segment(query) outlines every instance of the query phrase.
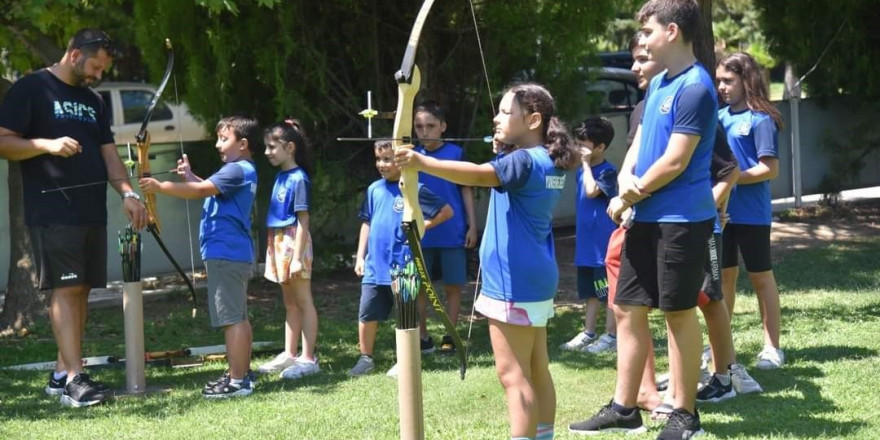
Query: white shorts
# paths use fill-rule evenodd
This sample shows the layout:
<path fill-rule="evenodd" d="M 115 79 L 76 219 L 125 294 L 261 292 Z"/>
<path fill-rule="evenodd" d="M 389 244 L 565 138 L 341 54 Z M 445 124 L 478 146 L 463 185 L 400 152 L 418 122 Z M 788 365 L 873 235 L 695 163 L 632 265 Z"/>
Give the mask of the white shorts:
<path fill-rule="evenodd" d="M 553 299 L 536 302 L 511 302 L 490 298 L 485 295 L 481 294 L 478 298 L 474 305 L 475 310 L 488 318 L 510 324 L 523 326 L 538 327 L 546 327 L 547 323 L 555 314 Z"/>

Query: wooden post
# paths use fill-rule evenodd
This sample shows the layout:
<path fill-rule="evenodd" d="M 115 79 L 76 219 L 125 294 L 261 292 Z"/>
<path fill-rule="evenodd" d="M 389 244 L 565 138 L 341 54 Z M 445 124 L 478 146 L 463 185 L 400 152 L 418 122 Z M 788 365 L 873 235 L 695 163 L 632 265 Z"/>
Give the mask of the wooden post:
<path fill-rule="evenodd" d="M 145 374 L 145 356 L 143 322 L 143 307 L 142 284 L 141 280 L 132 282 L 125 282 L 123 288 L 123 301 L 125 344 L 126 393 L 130 395 L 144 395 L 146 391 Z"/>
<path fill-rule="evenodd" d="M 424 430 L 423 407 L 421 371 L 421 356 L 419 328 L 409 329 L 396 329 L 396 342 L 398 394 L 400 425 L 400 440 L 424 440 Z"/>

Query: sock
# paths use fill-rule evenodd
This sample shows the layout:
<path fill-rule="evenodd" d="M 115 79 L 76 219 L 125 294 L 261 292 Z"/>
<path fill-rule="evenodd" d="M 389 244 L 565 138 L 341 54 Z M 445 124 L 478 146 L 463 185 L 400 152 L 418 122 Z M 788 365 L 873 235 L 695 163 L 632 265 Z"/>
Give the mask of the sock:
<path fill-rule="evenodd" d="M 63 372 L 55 372 L 53 373 L 53 377 L 56 381 L 66 377 L 67 376 L 67 372 L 65 371 L 61 371 Z"/>
<path fill-rule="evenodd" d="M 243 379 L 236 379 L 230 378 L 230 382 L 229 380 L 230 385 L 241 387 L 243 382 Z"/>
<path fill-rule="evenodd" d="M 595 339 L 597 335 L 596 334 L 595 332 L 589 332 L 591 331 L 584 330 L 583 334 L 584 333 L 589 339 Z"/>
<path fill-rule="evenodd" d="M 550 424 L 540 423 L 537 426 L 537 432 L 535 440 L 553 440 L 554 436 L 554 425 Z"/>
<path fill-rule="evenodd" d="M 613 410 L 614 410 L 619 414 L 624 416 L 628 416 L 632 414 L 632 412 L 636 409 L 635 407 L 631 408 L 627 408 L 621 405 L 616 402 L 612 401 L 612 405 L 611 406 Z"/>
<path fill-rule="evenodd" d="M 725 374 L 715 373 L 715 377 L 718 378 L 722 385 L 726 386 L 730 385 L 731 381 L 730 375 L 729 373 Z"/>
<path fill-rule="evenodd" d="M 511 437 L 511 440 L 534 440 L 530 437 L 518 436 L 516 437 Z"/>

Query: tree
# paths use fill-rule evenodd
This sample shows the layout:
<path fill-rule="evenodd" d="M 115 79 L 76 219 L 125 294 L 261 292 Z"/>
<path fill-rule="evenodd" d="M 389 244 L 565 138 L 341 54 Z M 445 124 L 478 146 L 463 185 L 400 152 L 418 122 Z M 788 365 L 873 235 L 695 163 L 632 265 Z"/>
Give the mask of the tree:
<path fill-rule="evenodd" d="M 760 21 L 768 40 L 770 53 L 776 58 L 792 62 L 800 71 L 799 76 L 813 66 L 830 42 L 830 48 L 822 61 L 805 81 L 809 94 L 815 97 L 830 96 L 846 93 L 859 102 L 876 107 L 880 96 L 880 85 L 874 63 L 880 53 L 880 35 L 875 28 L 878 17 L 877 1 L 873 0 L 753 0 L 760 13 Z"/>
<path fill-rule="evenodd" d="M 88 25 L 104 28 L 122 47 L 123 56 L 115 61 L 110 80 L 158 80 L 165 68 L 164 39 L 169 37 L 175 49 L 174 80 L 164 99 L 180 99 L 210 128 L 220 116 L 245 111 L 267 124 L 291 115 L 302 119 L 311 137 L 317 178 L 313 180 L 313 234 L 320 238 L 324 251 L 351 241 L 338 232 L 357 209 L 357 196 L 376 175 L 368 142 L 356 145 L 335 142 L 338 136 L 365 136 L 366 121 L 357 115 L 366 106 L 366 91 L 373 90 L 373 108 L 387 111 L 395 107 L 397 91 L 393 76 L 400 63 L 413 20 L 423 0 L 109 0 L 105 2 L 13 0 L 0 14 L 0 48 L 8 48 L 4 76 L 11 78 L 59 59 L 54 55 L 39 55 L 38 44 L 62 47 L 75 30 Z M 595 52 L 594 38 L 600 34 L 615 9 L 614 0 L 518 0 L 473 0 L 492 90 L 487 92 L 470 0 L 436 1 L 422 36 L 418 55 L 423 74 L 421 99 L 435 99 L 447 108 L 449 136 L 481 136 L 492 132 L 490 101 L 496 101 L 503 87 L 516 78 L 540 81 L 557 94 L 561 115 L 571 117 L 582 104 L 577 96 L 583 90 L 589 55 Z M 487 145 L 466 145 L 469 158 L 483 161 L 492 155 Z M 261 182 L 271 182 L 274 172 L 262 158 L 257 161 Z M 205 155 L 204 163 L 217 160 L 211 148 L 187 151 L 192 156 Z M 390 121 L 374 120 L 376 136 L 391 132 Z M 262 184 L 257 202 L 266 200 L 272 185 Z M 11 235 L 21 241 L 21 229 Z"/>

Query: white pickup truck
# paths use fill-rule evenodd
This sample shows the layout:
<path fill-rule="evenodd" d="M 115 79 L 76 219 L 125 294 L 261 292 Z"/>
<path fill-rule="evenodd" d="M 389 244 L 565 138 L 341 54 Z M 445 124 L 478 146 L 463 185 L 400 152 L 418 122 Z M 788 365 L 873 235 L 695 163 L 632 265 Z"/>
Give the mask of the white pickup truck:
<path fill-rule="evenodd" d="M 105 82 L 95 88 L 110 108 L 112 118 L 111 122 L 116 144 L 123 146 L 129 143 L 134 144 L 136 135 L 143 121 L 147 107 L 155 94 L 156 86 L 150 84 L 131 82 Z M 154 111 L 147 129 L 151 136 L 151 143 L 156 144 L 200 141 L 210 139 L 208 132 L 202 124 L 195 120 L 183 103 L 178 105 L 173 102 L 173 94 L 168 88 L 163 94 Z"/>

